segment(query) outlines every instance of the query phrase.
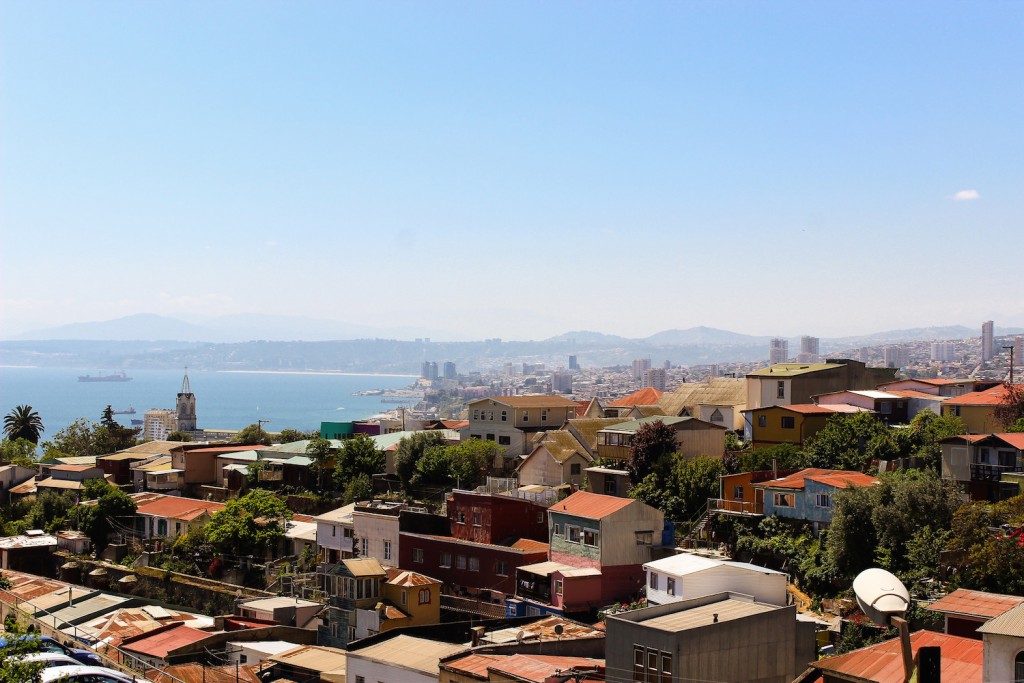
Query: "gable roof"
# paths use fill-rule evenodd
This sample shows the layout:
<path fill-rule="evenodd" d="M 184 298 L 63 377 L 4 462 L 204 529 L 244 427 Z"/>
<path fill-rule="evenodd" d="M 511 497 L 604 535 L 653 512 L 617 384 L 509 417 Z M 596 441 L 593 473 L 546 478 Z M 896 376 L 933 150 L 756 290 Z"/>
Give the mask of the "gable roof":
<path fill-rule="evenodd" d="M 495 396 L 478 399 L 469 403 L 471 405 L 484 401 L 492 401 L 498 404 L 505 405 L 515 408 L 568 407 L 575 410 L 576 406 L 575 402 L 563 396 L 553 395 L 527 395 L 523 396 Z"/>
<path fill-rule="evenodd" d="M 754 487 L 797 489 L 801 490 L 805 488 L 807 479 L 839 489 L 846 489 L 854 486 L 859 487 L 873 486 L 881 483 L 879 479 L 860 472 L 823 469 L 815 468 L 806 468 L 786 477 L 753 484 Z"/>
<path fill-rule="evenodd" d="M 122 649 L 161 659 L 165 658 L 170 652 L 179 648 L 208 638 L 212 634 L 188 626 L 181 622 L 176 622 L 143 634 L 124 639 L 121 646 Z"/>
<path fill-rule="evenodd" d="M 177 519 L 187 521 L 191 521 L 198 518 L 207 513 L 211 515 L 216 512 L 224 509 L 225 505 L 221 503 L 174 496 L 163 496 L 159 498 L 138 503 L 136 514 Z"/>
<path fill-rule="evenodd" d="M 979 627 L 977 632 L 1018 637 L 1024 637 L 1024 605 L 1019 604 L 1013 607 Z"/>
<path fill-rule="evenodd" d="M 998 405 L 1006 399 L 1008 393 L 1008 389 L 1006 385 L 1001 384 L 986 390 L 967 393 L 947 400 L 943 405 L 990 406 Z M 1016 387 L 1024 389 L 1024 385 L 1016 383 Z"/>
<path fill-rule="evenodd" d="M 631 499 L 592 493 L 584 491 L 577 491 L 562 501 L 551 506 L 549 510 L 560 513 L 591 519 L 602 519 L 638 501 Z"/>
<path fill-rule="evenodd" d="M 644 564 L 642 568 L 679 576 L 683 576 L 719 567 L 731 567 L 763 574 L 783 575 L 785 573 L 748 563 L 717 560 L 696 555 L 692 553 L 683 552 Z"/>
<path fill-rule="evenodd" d="M 902 683 L 905 679 L 900 642 L 898 638 L 826 659 L 811 663 L 812 667 L 821 671 L 839 674 L 854 680 L 881 683 Z M 921 647 L 936 646 L 941 648 L 941 680 L 962 683 L 982 683 L 983 641 L 927 631 L 919 631 L 911 635 L 911 648 L 915 655 Z"/>
<path fill-rule="evenodd" d="M 571 432 L 561 430 L 548 431 L 541 444 L 559 464 L 564 463 L 574 455 L 579 455 L 589 462 L 593 459 L 587 450 Z"/>
<path fill-rule="evenodd" d="M 927 607 L 931 611 L 949 614 L 967 616 L 985 619 L 991 619 L 1001 615 L 1024 602 L 1024 597 L 965 589 L 957 589 Z"/>
<path fill-rule="evenodd" d="M 680 417 L 672 416 L 651 416 L 632 420 L 604 428 L 599 431 L 609 431 L 629 433 L 635 433 L 641 426 L 659 421 L 670 427 L 687 423 L 692 423 L 696 425 L 702 425 L 719 429 L 726 429 L 723 427 L 705 422 L 693 417 L 687 416 Z"/>
<path fill-rule="evenodd" d="M 634 392 L 612 402 L 606 405 L 609 407 L 621 407 L 657 405 L 658 401 L 665 392 L 652 387 L 647 387 Z"/>
<path fill-rule="evenodd" d="M 629 421 L 628 418 L 612 417 L 610 418 L 583 418 L 571 419 L 567 421 L 566 428 L 577 436 L 579 441 L 592 453 L 597 449 L 597 435 L 602 429 Z"/>
<path fill-rule="evenodd" d="M 746 392 L 747 382 L 745 378 L 738 379 L 728 378 L 712 378 L 706 382 L 700 383 L 685 383 L 677 387 L 675 391 L 667 393 L 660 397 L 658 403 L 667 415 L 680 415 L 685 411 L 692 411 L 697 405 L 729 405 L 736 406 L 745 405 L 747 400 Z"/>

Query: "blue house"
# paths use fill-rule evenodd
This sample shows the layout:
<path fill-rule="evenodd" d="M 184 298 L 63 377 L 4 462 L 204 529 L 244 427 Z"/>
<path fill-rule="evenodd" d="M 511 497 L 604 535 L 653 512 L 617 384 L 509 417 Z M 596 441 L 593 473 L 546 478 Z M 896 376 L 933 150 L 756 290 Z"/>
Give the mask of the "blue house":
<path fill-rule="evenodd" d="M 763 513 L 767 516 L 775 516 L 814 523 L 816 529 L 826 526 L 831 523 L 834 507 L 834 495 L 836 491 L 853 487 L 864 487 L 877 485 L 881 482 L 876 478 L 860 472 L 809 468 L 782 478 L 766 481 L 752 486 L 763 490 Z"/>

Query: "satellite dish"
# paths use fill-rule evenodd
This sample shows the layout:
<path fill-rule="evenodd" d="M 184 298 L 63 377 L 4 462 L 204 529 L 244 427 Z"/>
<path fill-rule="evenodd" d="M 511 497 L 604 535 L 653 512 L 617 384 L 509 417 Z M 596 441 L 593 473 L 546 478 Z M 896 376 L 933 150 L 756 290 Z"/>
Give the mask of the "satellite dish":
<path fill-rule="evenodd" d="M 523 630 L 519 630 L 516 634 L 516 639 L 517 643 L 522 643 L 524 639 L 526 634 Z"/>
<path fill-rule="evenodd" d="M 860 573 L 854 580 L 853 587 L 859 607 L 873 622 L 881 626 L 889 626 L 893 617 L 903 617 L 910 605 L 909 592 L 899 579 L 889 572 L 880 568 L 870 568 Z"/>

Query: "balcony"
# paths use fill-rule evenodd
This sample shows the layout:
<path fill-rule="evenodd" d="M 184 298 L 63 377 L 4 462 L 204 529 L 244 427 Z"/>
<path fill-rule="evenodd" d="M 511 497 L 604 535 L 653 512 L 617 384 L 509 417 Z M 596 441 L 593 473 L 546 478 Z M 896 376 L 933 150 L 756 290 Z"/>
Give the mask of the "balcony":
<path fill-rule="evenodd" d="M 708 511 L 712 513 L 719 513 L 736 515 L 741 516 L 763 516 L 763 501 L 754 502 L 749 501 L 722 499 L 709 499 L 708 504 Z"/>
<path fill-rule="evenodd" d="M 971 479 L 974 481 L 998 481 L 1004 473 L 1021 472 L 1022 470 L 1021 465 L 998 465 L 982 463 L 971 463 Z"/>

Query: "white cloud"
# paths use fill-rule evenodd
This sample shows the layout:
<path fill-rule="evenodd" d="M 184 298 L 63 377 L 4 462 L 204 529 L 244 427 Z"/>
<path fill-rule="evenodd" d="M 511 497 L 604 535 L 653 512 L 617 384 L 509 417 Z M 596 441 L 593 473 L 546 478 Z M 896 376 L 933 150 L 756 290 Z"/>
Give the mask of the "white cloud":
<path fill-rule="evenodd" d="M 955 201 L 970 201 L 980 199 L 979 191 L 972 189 L 958 191 L 950 197 Z"/>

